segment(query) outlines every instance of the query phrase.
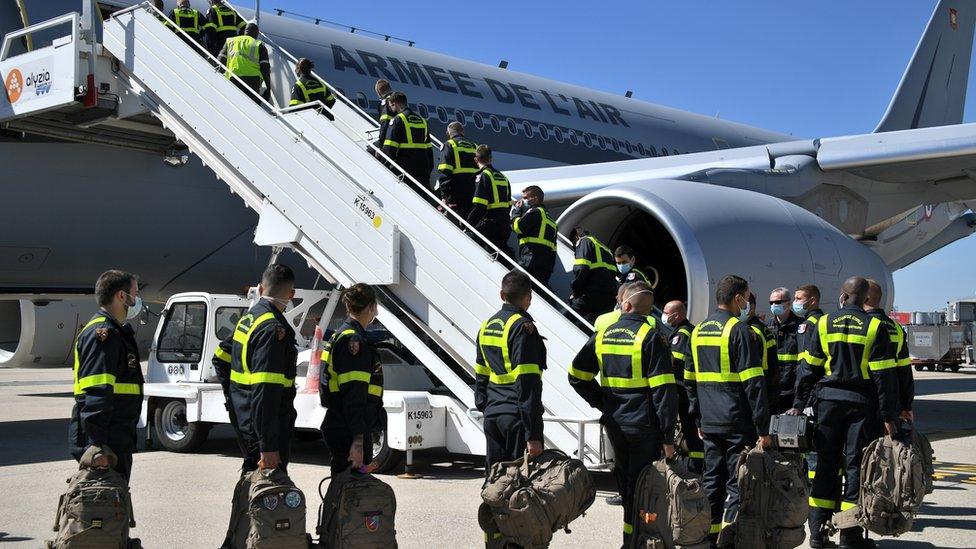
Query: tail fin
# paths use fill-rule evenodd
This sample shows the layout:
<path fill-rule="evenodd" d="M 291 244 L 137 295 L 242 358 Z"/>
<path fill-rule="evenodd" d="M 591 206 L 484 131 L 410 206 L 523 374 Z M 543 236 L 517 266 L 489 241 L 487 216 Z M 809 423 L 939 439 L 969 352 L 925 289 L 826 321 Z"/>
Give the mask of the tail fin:
<path fill-rule="evenodd" d="M 884 116 L 874 132 L 880 132 L 957 124 L 962 122 L 976 22 L 976 0 L 940 0 L 932 16 Z"/>

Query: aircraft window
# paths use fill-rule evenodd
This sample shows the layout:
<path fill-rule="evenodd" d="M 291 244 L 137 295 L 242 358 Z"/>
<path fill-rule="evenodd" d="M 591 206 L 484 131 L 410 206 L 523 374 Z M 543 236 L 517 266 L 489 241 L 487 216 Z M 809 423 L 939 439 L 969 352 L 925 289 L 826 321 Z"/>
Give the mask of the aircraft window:
<path fill-rule="evenodd" d="M 513 135 L 517 135 L 518 133 L 518 128 L 516 123 L 514 119 L 508 118 L 507 121 L 507 125 L 509 133 Z"/>
<path fill-rule="evenodd" d="M 367 97 L 362 91 L 356 93 L 356 97 L 357 103 L 361 109 L 369 109 L 369 101 Z"/>
<path fill-rule="evenodd" d="M 539 133 L 543 140 L 548 141 L 550 136 L 550 132 L 548 127 L 544 124 L 540 124 L 539 127 Z"/>
<path fill-rule="evenodd" d="M 417 104 L 418 110 L 420 116 L 425 119 L 429 119 L 430 114 L 429 109 L 426 104 L 421 103 Z"/>
<path fill-rule="evenodd" d="M 585 143 L 588 148 L 592 148 L 593 144 L 592 138 L 590 134 L 586 132 L 583 136 L 584 140 Z"/>
<path fill-rule="evenodd" d="M 672 151 L 673 155 L 678 155 L 681 153 L 675 148 L 673 148 Z"/>
<path fill-rule="evenodd" d="M 657 157 L 657 151 L 655 147 L 653 146 L 649 146 L 649 153 L 651 157 Z"/>
<path fill-rule="evenodd" d="M 526 136 L 530 138 L 534 137 L 534 129 L 530 122 L 524 121 L 522 125 L 523 130 Z"/>
<path fill-rule="evenodd" d="M 205 335 L 207 308 L 205 303 L 193 302 L 195 303 L 176 303 L 169 311 L 157 347 L 157 359 L 161 362 L 197 363 L 201 359 Z"/>
<path fill-rule="evenodd" d="M 499 120 L 497 116 L 493 114 L 493 115 L 490 116 L 490 122 L 492 129 L 496 132 L 500 132 L 501 130 L 501 125 Z"/>
<path fill-rule="evenodd" d="M 667 147 L 662 147 L 661 152 L 661 156 L 668 156 L 668 152 L 666 148 Z"/>
<path fill-rule="evenodd" d="M 223 340 L 232 335 L 237 323 L 241 316 L 245 314 L 247 308 L 239 307 L 219 307 L 215 313 L 215 322 L 214 326 L 215 334 L 218 339 Z"/>
<path fill-rule="evenodd" d="M 441 122 L 446 124 L 448 121 L 448 113 L 444 107 L 438 106 L 436 110 L 438 118 Z"/>
<path fill-rule="evenodd" d="M 632 144 L 628 140 L 624 142 L 624 144 L 628 154 L 632 154 L 633 150 Z"/>
<path fill-rule="evenodd" d="M 564 135 L 561 127 L 555 127 L 554 130 L 554 134 L 555 138 L 558 143 L 563 143 L 564 139 Z"/>
<path fill-rule="evenodd" d="M 611 144 L 614 150 L 615 151 L 619 152 L 620 148 L 619 142 L 614 138 L 611 138 Z"/>
<path fill-rule="evenodd" d="M 455 120 L 461 124 L 466 126 L 466 117 L 462 110 L 456 109 L 454 112 Z"/>
<path fill-rule="evenodd" d="M 578 135 L 574 129 L 570 129 L 569 132 L 569 137 L 571 144 L 576 145 L 578 145 L 579 141 Z"/>
<path fill-rule="evenodd" d="M 597 138 L 598 145 L 602 150 L 606 150 L 607 148 L 607 142 L 604 136 L 600 135 Z"/>
<path fill-rule="evenodd" d="M 637 147 L 638 153 L 642 156 L 646 156 L 647 152 L 643 144 L 638 142 Z"/>
<path fill-rule="evenodd" d="M 484 129 L 484 118 L 480 112 L 474 112 L 473 117 L 475 126 L 479 129 Z"/>

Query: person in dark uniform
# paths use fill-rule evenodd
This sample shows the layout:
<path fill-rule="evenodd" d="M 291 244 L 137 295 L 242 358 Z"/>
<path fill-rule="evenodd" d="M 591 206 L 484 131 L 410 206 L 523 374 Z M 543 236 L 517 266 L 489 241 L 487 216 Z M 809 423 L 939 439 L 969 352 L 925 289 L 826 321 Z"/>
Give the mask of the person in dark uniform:
<path fill-rule="evenodd" d="M 101 274 L 95 283 L 95 294 L 100 310 L 81 328 L 74 346 L 74 403 L 68 429 L 69 451 L 78 461 L 90 446 L 98 448 L 93 464 L 98 467 L 112 467 L 127 480 L 131 477 L 132 456 L 136 449 L 136 427 L 141 413 L 144 380 L 139 359 L 139 353 L 132 328 L 127 322 L 137 316 L 142 308 L 136 276 L 122 271 L 110 270 Z M 111 464 L 108 449 L 117 456 L 117 463 Z"/>
<path fill-rule="evenodd" d="M 614 256 L 618 273 L 617 272 L 616 278 L 618 285 L 630 282 L 642 281 L 648 284 L 652 289 L 656 288 L 658 281 L 658 276 L 656 270 L 652 270 L 653 277 L 649 277 L 645 272 L 638 268 L 636 264 L 637 260 L 636 254 L 633 248 L 627 245 L 620 245 L 614 251 Z"/>
<path fill-rule="evenodd" d="M 204 29 L 207 24 L 207 19 L 202 13 L 191 7 L 189 0 L 177 0 L 177 7 L 170 12 L 169 18 L 175 26 L 183 31 L 194 41 L 198 44 L 205 47 L 204 40 Z"/>
<path fill-rule="evenodd" d="M 247 23 L 243 35 L 232 37 L 227 40 L 218 56 L 218 60 L 221 65 L 226 66 L 225 76 L 232 80 L 247 93 L 246 87 L 267 101 L 271 102 L 271 89 L 270 62 L 267 47 L 258 39 L 259 29 L 256 23 Z M 232 75 L 236 75 L 243 83 L 243 87 L 236 79 L 232 79 Z"/>
<path fill-rule="evenodd" d="M 773 333 L 757 315 L 757 301 L 754 293 L 750 292 L 748 300 L 749 304 L 749 311 L 747 323 L 754 331 L 758 337 L 762 354 L 762 366 L 766 382 L 768 402 L 768 407 L 771 411 L 778 399 L 776 388 L 779 387 L 780 368 L 775 337 Z"/>
<path fill-rule="evenodd" d="M 679 419 L 683 438 L 689 460 L 689 467 L 694 473 L 701 474 L 704 470 L 704 445 L 698 433 L 697 421 L 690 413 L 689 407 L 688 390 L 684 382 L 684 373 L 692 362 L 691 349 L 691 333 L 694 329 L 694 325 L 687 319 L 686 305 L 682 301 L 675 300 L 667 303 L 663 309 L 662 322 L 673 329 L 670 341 L 670 350 L 672 358 L 673 369 L 678 386 L 679 408 Z"/>
<path fill-rule="evenodd" d="M 258 469 L 287 469 L 294 426 L 297 415 L 294 406 L 297 359 L 295 332 L 282 313 L 296 293 L 294 272 L 286 265 L 272 264 L 264 272 L 259 286 L 260 298 L 237 323 L 232 336 L 222 341 L 214 357 L 219 379 L 229 398 L 229 414 L 234 425 L 243 459 L 241 479 L 235 487 L 230 524 L 223 547 L 231 547 L 236 534 L 237 515 L 246 510 L 246 490 L 240 489 L 251 471 Z"/>
<path fill-rule="evenodd" d="M 487 145 L 482 144 L 477 147 L 474 159 L 480 168 L 475 177 L 475 189 L 471 207 L 466 221 L 506 255 L 513 255 L 508 243 L 512 230 L 509 222 L 508 211 L 511 205 L 511 190 L 509 180 L 492 165 L 492 151 Z"/>
<path fill-rule="evenodd" d="M 522 198 L 513 205 L 510 213 L 513 229 L 518 238 L 519 248 L 518 263 L 537 280 L 547 287 L 556 262 L 557 236 L 557 225 L 555 219 L 549 215 L 548 209 L 544 204 L 544 192 L 540 187 L 533 185 L 522 190 Z"/>
<path fill-rule="evenodd" d="M 205 17 L 206 22 L 203 26 L 203 32 L 206 39 L 207 49 L 214 57 L 218 56 L 227 39 L 240 35 L 247 22 L 231 7 L 223 0 L 210 0 L 211 5 Z"/>
<path fill-rule="evenodd" d="M 377 119 L 379 126 L 377 134 L 377 138 L 374 143 L 376 151 L 381 151 L 387 134 L 390 121 L 395 113 L 391 110 L 389 99 L 393 92 L 389 81 L 384 79 L 378 79 L 375 85 L 375 90 L 379 100 L 377 108 Z M 379 159 L 379 153 L 375 154 Z"/>
<path fill-rule="evenodd" d="M 768 325 L 776 340 L 777 352 L 777 358 L 780 366 L 778 390 L 774 387 L 768 387 L 770 393 L 775 396 L 774 403 L 770 411 L 772 415 L 781 414 L 793 406 L 796 370 L 799 353 L 797 345 L 797 331 L 799 323 L 798 317 L 792 312 L 791 305 L 792 301 L 790 289 L 781 287 L 772 291 L 769 298 L 770 311 L 773 315 Z"/>
<path fill-rule="evenodd" d="M 715 312 L 693 330 L 691 341 L 692 361 L 687 363 L 685 381 L 688 392 L 691 415 L 699 421 L 699 433 L 704 442 L 705 466 L 703 483 L 711 506 L 712 523 L 710 533 L 711 543 L 718 544 L 719 535 L 726 526 L 735 522 L 739 501 L 736 467 L 739 453 L 758 442 L 765 447 L 771 442 L 768 432 L 770 419 L 766 386 L 762 363 L 762 350 L 757 336 L 746 322 L 750 308 L 748 298 L 750 292 L 747 281 L 733 274 L 719 280 L 715 295 L 718 306 Z M 722 533 L 723 545 L 727 544 L 726 535 Z"/>
<path fill-rule="evenodd" d="M 645 320 L 654 305 L 650 286 L 641 282 L 629 284 L 621 302 L 622 315 L 616 323 L 600 330 L 590 338 L 574 359 L 568 374 L 569 383 L 586 402 L 601 412 L 600 420 L 613 448 L 615 458 L 613 472 L 624 507 L 623 535 L 624 547 L 628 547 L 633 530 L 632 517 L 636 484 L 641 471 L 649 464 L 664 456 L 670 458 L 674 456 L 674 434 L 678 411 L 678 396 L 667 341 Z M 641 370 L 633 371 L 638 363 Z"/>
<path fill-rule="evenodd" d="M 794 406 L 787 414 L 799 415 L 812 393 L 816 392 L 816 409 L 817 425 L 813 441 L 818 453 L 818 463 L 810 494 L 810 545 L 815 548 L 833 546 L 825 531 L 834 511 L 850 509 L 858 503 L 862 456 L 870 435 L 876 432 L 875 422 L 880 414 L 886 434 L 895 435 L 899 409 L 895 354 L 888 333 L 881 320 L 865 313 L 863 308 L 869 289 L 868 281 L 861 277 L 851 277 L 844 282 L 839 300 L 842 307 L 836 312 L 820 317 L 816 329 L 810 334 L 799 365 Z M 858 548 L 874 547 L 874 543 L 865 539 L 863 530 L 860 526 L 840 530 L 840 547 Z M 835 499 L 841 481 L 837 474 L 838 468 L 843 468 L 845 483 L 842 500 Z"/>
<path fill-rule="evenodd" d="M 463 219 L 467 216 L 470 209 L 475 187 L 475 177 L 479 169 L 474 157 L 477 145 L 464 138 L 464 127 L 460 122 L 454 121 L 447 125 L 446 133 L 448 138 L 443 144 L 441 151 L 441 160 L 437 167 L 439 175 L 434 189 L 440 199 Z"/>
<path fill-rule="evenodd" d="M 587 321 L 592 322 L 602 314 L 612 310 L 615 302 L 614 296 L 617 289 L 616 277 L 617 269 L 611 261 L 612 255 L 608 247 L 581 227 L 576 227 L 573 232 L 573 240 L 575 248 L 575 257 L 573 269 L 574 276 L 571 286 L 570 307 Z"/>
<path fill-rule="evenodd" d="M 322 426 L 323 435 L 331 454 L 331 473 L 335 475 L 348 469 L 362 470 L 372 462 L 372 432 L 378 422 L 382 401 L 382 370 L 377 359 L 377 352 L 367 338 L 366 329 L 375 319 L 378 313 L 375 289 L 361 282 L 343 290 L 341 298 L 347 312 L 347 319 L 339 327 L 323 351 L 322 360 L 326 374 L 321 379 L 320 397 L 327 410 Z"/>
<path fill-rule="evenodd" d="M 327 107 L 321 113 L 330 120 L 335 120 L 331 110 L 337 100 L 327 85 L 313 75 L 314 63 L 307 58 L 300 58 L 295 69 L 297 78 L 291 94 L 290 106 L 296 106 L 320 101 Z"/>
<path fill-rule="evenodd" d="M 869 290 L 864 305 L 864 309 L 869 316 L 880 319 L 887 329 L 891 343 L 890 353 L 895 355 L 896 361 L 895 377 L 897 381 L 899 398 L 899 417 L 902 421 L 914 422 L 913 404 L 915 393 L 911 360 L 905 328 L 888 316 L 883 308 L 883 292 L 881 286 L 876 281 L 868 279 Z"/>
<path fill-rule="evenodd" d="M 426 120 L 415 113 L 409 108 L 406 95 L 401 92 L 394 92 L 386 101 L 393 115 L 383 142 L 383 153 L 426 189 L 429 185 L 433 164 L 433 152 Z"/>
<path fill-rule="evenodd" d="M 798 352 L 802 355 L 809 343 L 809 339 L 816 330 L 818 321 L 824 314 L 820 307 L 819 301 L 821 296 L 819 288 L 815 285 L 809 284 L 797 288 L 794 293 L 794 298 L 791 308 L 792 312 L 798 317 L 796 340 Z M 813 448 L 805 455 L 808 471 L 808 480 L 812 483 L 817 465 L 817 451 Z M 810 400 L 802 409 L 807 410 L 808 414 L 816 422 L 816 406 L 812 399 L 815 393 L 811 392 Z M 832 499 L 840 499 L 841 493 L 838 485 L 838 491 Z M 793 392 L 795 402 L 795 382 Z"/>

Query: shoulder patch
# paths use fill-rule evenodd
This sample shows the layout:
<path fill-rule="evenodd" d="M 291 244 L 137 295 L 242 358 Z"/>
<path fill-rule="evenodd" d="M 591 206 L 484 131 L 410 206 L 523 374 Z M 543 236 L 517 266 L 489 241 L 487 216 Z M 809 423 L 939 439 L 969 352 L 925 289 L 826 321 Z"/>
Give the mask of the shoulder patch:
<path fill-rule="evenodd" d="M 354 355 L 358 355 L 361 349 L 361 341 L 356 337 L 352 337 L 349 342 L 349 346 L 350 354 Z"/>
<path fill-rule="evenodd" d="M 536 330 L 534 323 L 530 321 L 526 321 L 523 325 L 524 328 L 527 333 L 531 334 L 535 334 Z"/>
<path fill-rule="evenodd" d="M 680 336 L 678 335 L 676 335 L 672 338 L 671 343 L 673 345 L 678 345 L 680 341 Z"/>
<path fill-rule="evenodd" d="M 804 334 L 806 331 L 807 324 L 803 323 L 798 326 L 797 331 L 798 334 Z"/>
<path fill-rule="evenodd" d="M 287 333 L 284 327 L 280 325 L 279 325 L 277 326 L 276 327 L 276 337 L 278 341 L 283 341 Z"/>
<path fill-rule="evenodd" d="M 101 327 L 96 329 L 94 333 L 96 337 L 99 341 L 104 342 L 108 339 L 109 329 L 105 327 Z"/>

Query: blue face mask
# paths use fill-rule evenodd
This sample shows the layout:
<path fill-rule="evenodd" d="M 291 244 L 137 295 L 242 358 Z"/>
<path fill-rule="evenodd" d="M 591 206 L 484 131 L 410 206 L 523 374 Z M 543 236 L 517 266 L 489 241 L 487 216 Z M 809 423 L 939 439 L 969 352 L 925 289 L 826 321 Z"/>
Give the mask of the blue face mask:
<path fill-rule="evenodd" d="M 786 310 L 785 305 L 779 303 L 770 305 L 770 309 L 771 313 L 776 316 L 780 316 L 784 314 Z"/>
<path fill-rule="evenodd" d="M 745 308 L 741 309 L 739 316 L 739 320 L 744 322 L 748 320 L 751 312 L 751 304 L 747 302 Z"/>
<path fill-rule="evenodd" d="M 795 314 L 801 317 L 806 317 L 806 311 L 803 304 L 795 300 L 792 305 L 792 309 Z"/>
<path fill-rule="evenodd" d="M 622 274 L 626 274 L 631 270 L 632 266 L 632 264 L 628 263 L 625 263 L 621 264 L 617 264 L 617 268 L 620 273 Z"/>

